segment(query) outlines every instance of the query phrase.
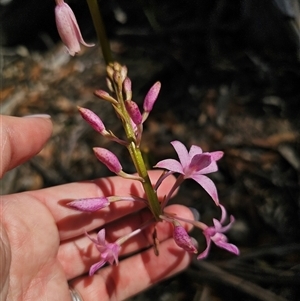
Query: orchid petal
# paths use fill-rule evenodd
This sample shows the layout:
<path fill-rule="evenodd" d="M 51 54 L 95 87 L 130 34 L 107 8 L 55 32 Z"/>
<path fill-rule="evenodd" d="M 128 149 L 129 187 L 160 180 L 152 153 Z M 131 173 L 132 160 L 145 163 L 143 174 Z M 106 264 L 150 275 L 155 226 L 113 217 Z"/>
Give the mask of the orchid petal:
<path fill-rule="evenodd" d="M 166 159 L 157 163 L 154 167 L 157 168 L 163 168 L 177 173 L 184 174 L 184 172 L 182 166 L 177 160 L 171 159 Z"/>
<path fill-rule="evenodd" d="M 92 47 L 96 45 L 94 44 L 89 44 L 84 41 L 80 30 L 75 16 L 73 12 L 70 7 L 69 7 L 71 11 L 70 13 L 70 17 L 73 24 L 75 33 L 78 40 L 81 44 L 88 47 Z"/>
<path fill-rule="evenodd" d="M 179 158 L 181 164 L 184 170 L 190 164 L 190 160 L 188 152 L 184 144 L 179 141 L 172 141 L 171 143 L 175 150 Z"/>
<path fill-rule="evenodd" d="M 104 228 L 100 230 L 97 235 L 97 240 L 100 245 L 105 245 L 106 241 L 105 240 L 105 230 Z"/>
<path fill-rule="evenodd" d="M 89 272 L 89 276 L 93 276 L 97 270 L 98 270 L 105 264 L 105 260 L 102 260 L 96 263 L 91 266 Z"/>
<path fill-rule="evenodd" d="M 202 186 L 207 193 L 211 196 L 217 206 L 219 205 L 219 202 L 218 195 L 216 187 L 214 183 L 211 179 L 206 176 L 199 174 L 194 174 L 189 177 L 193 179 L 198 183 L 198 184 Z"/>
<path fill-rule="evenodd" d="M 234 222 L 235 220 L 233 216 L 231 214 L 230 219 L 230 220 L 229 224 L 223 227 L 220 227 L 222 228 L 218 231 L 221 232 L 223 233 L 228 231 Z"/>
<path fill-rule="evenodd" d="M 86 232 L 85 233 L 85 234 L 93 243 L 98 244 L 98 240 L 97 240 L 93 238 Z"/>
<path fill-rule="evenodd" d="M 205 166 L 202 170 L 198 170 L 200 171 L 196 173 L 203 174 L 207 174 L 218 171 L 218 167 L 216 162 L 211 158 L 211 161 L 210 166 L 209 164 L 206 168 Z"/>
<path fill-rule="evenodd" d="M 227 216 L 227 214 L 226 210 L 224 206 L 220 204 L 221 214 L 220 222 L 222 225 L 225 220 Z"/>
<path fill-rule="evenodd" d="M 202 154 L 203 152 L 201 147 L 194 145 L 192 145 L 189 151 L 189 158 L 192 159 L 195 155 Z"/>
<path fill-rule="evenodd" d="M 206 258 L 210 249 L 211 243 L 211 241 L 210 236 L 206 235 L 205 234 L 206 242 L 207 246 L 205 250 L 197 256 L 198 261 L 200 259 Z"/>
<path fill-rule="evenodd" d="M 239 254 L 239 249 L 234 245 L 227 242 L 227 238 L 224 234 L 218 233 L 213 237 L 211 238 L 212 240 L 217 246 L 226 250 L 237 255 Z"/>
<path fill-rule="evenodd" d="M 217 151 L 213 152 L 210 152 L 211 157 L 212 155 L 212 160 L 217 161 L 221 159 L 223 157 L 224 153 L 223 151 Z"/>
<path fill-rule="evenodd" d="M 189 166 L 190 169 L 197 172 L 197 171 L 201 170 L 201 171 L 206 168 L 210 165 L 211 165 L 211 156 L 206 154 L 197 154 L 199 155 L 195 155 L 192 159 Z"/>
<path fill-rule="evenodd" d="M 216 232 L 220 232 L 223 228 L 221 222 L 214 218 L 213 219 L 214 228 Z"/>

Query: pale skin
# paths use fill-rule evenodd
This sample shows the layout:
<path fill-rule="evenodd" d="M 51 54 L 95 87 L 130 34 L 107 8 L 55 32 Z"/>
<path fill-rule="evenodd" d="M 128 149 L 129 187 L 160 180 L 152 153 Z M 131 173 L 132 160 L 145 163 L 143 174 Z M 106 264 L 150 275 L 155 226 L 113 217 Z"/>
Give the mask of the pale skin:
<path fill-rule="evenodd" d="M 69 285 L 79 292 L 84 301 L 106 300 L 123 300 L 180 271 L 187 267 L 191 259 L 191 255 L 179 248 L 172 239 L 172 226 L 165 222 L 157 224 L 160 256 L 156 256 L 152 248 L 152 227 L 125 243 L 120 255 L 121 260 L 118 266 L 107 266 L 101 269 L 92 278 L 87 275 L 90 266 L 99 260 L 99 253 L 90 240 L 83 234 L 86 230 L 92 237 L 104 226 L 106 230 L 106 239 L 110 242 L 135 229 L 144 221 L 148 220 L 151 215 L 140 203 L 118 202 L 98 212 L 90 214 L 77 212 L 65 206 L 66 201 L 78 198 L 94 197 L 113 194 L 118 195 L 133 193 L 143 197 L 143 193 L 139 183 L 117 177 L 112 177 L 77 183 L 72 183 L 40 190 L 0 196 L 0 258 L 0 300 L 17 301 L 53 301 L 70 300 Z M 34 156 L 42 149 L 52 133 L 52 124 L 50 118 L 38 117 L 23 118 L 0 116 L 0 139 L 1 151 L 0 176 Z M 193 219 L 193 215 L 188 208 L 178 205 L 173 205 L 165 209 L 187 219 Z M 174 182 L 174 178 L 169 177 L 159 189 L 158 194 L 161 199 Z M 161 171 L 154 171 L 149 174 L 154 182 L 159 176 Z M 182 224 L 188 229 L 188 225 Z"/>

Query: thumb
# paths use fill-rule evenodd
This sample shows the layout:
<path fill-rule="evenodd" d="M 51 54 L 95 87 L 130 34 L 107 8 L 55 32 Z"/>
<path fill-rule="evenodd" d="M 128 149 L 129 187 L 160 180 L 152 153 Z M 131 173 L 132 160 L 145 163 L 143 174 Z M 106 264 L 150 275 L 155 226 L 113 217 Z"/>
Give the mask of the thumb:
<path fill-rule="evenodd" d="M 0 167 L 0 179 L 9 170 L 26 161 L 38 153 L 51 135 L 52 131 L 52 124 L 49 115 L 33 115 L 26 117 L 15 117 L 0 115 Z"/>

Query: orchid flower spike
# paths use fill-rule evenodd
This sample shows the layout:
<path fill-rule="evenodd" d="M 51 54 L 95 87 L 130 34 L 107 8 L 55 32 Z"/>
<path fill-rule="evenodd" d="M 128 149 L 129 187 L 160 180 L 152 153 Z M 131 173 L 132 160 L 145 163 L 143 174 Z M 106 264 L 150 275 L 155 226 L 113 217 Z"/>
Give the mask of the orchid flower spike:
<path fill-rule="evenodd" d="M 209 174 L 218 170 L 218 165 L 217 167 L 216 161 L 222 158 L 223 154 L 223 151 L 209 152 L 203 153 L 202 149 L 198 146 L 192 145 L 189 151 L 186 148 L 181 142 L 177 141 L 171 142 L 178 155 L 179 161 L 172 159 L 166 159 L 161 161 L 157 163 L 154 167 L 167 169 L 173 173 L 178 173 L 182 174 L 184 179 L 190 178 L 194 180 L 205 189 L 207 193 L 211 196 L 217 206 L 219 203 L 218 195 L 216 187 L 212 180 L 208 178 L 205 174 Z"/>
<path fill-rule="evenodd" d="M 59 34 L 63 42 L 66 46 L 70 55 L 73 56 L 80 51 L 80 44 L 90 47 L 94 46 L 94 44 L 88 44 L 83 40 L 77 21 L 73 12 L 69 5 L 64 2 L 64 0 L 56 0 L 55 15 L 56 23 Z"/>

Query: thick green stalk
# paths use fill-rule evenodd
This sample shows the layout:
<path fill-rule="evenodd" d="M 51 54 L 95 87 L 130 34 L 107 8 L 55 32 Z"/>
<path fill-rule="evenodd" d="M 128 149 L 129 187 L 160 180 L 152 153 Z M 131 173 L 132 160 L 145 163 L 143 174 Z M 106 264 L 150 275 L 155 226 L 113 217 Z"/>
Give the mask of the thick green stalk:
<path fill-rule="evenodd" d="M 154 216 L 156 220 L 160 220 L 159 216 L 163 213 L 162 212 L 159 201 L 158 200 L 157 195 L 152 186 L 142 155 L 140 150 L 136 145 L 134 142 L 131 142 L 128 147 L 129 152 L 139 175 L 143 180 L 142 184 L 147 197 L 150 209 Z"/>
<path fill-rule="evenodd" d="M 133 128 L 132 129 L 130 118 L 126 109 L 124 102 L 122 91 L 118 87 L 118 85 L 115 85 L 115 91 L 117 91 L 117 97 L 119 105 L 119 108 L 122 113 L 122 120 L 127 139 L 129 143 L 128 148 L 131 157 L 134 164 L 139 175 L 143 180 L 142 184 L 147 198 L 150 209 L 156 220 L 160 220 L 160 216 L 162 213 L 161 207 L 156 194 L 151 183 L 148 173 L 140 148 L 136 144 L 136 140 Z"/>
<path fill-rule="evenodd" d="M 111 52 L 104 25 L 100 11 L 97 0 L 87 0 L 87 1 L 92 18 L 95 30 L 96 30 L 98 40 L 99 40 L 101 47 L 104 59 L 107 65 L 113 61 Z"/>
<path fill-rule="evenodd" d="M 152 186 L 144 161 L 140 150 L 136 144 L 135 139 L 134 131 L 131 125 L 130 118 L 125 107 L 124 101 L 122 93 L 122 85 L 116 84 L 114 86 L 117 96 L 119 104 L 119 108 L 122 113 L 123 118 L 123 123 L 127 138 L 129 142 L 128 148 L 129 152 L 137 171 L 139 175 L 143 180 L 142 184 L 151 210 L 156 220 L 160 220 L 161 210 L 160 204 L 158 200 L 157 195 Z M 98 39 L 100 42 L 104 58 L 107 65 L 113 62 L 108 40 L 106 34 L 105 29 L 100 11 L 97 0 L 87 0 L 89 8 L 97 35 Z"/>

